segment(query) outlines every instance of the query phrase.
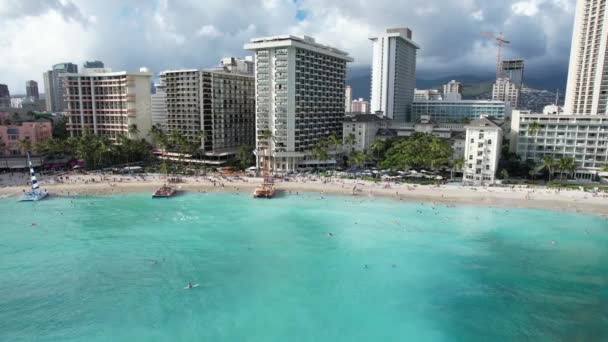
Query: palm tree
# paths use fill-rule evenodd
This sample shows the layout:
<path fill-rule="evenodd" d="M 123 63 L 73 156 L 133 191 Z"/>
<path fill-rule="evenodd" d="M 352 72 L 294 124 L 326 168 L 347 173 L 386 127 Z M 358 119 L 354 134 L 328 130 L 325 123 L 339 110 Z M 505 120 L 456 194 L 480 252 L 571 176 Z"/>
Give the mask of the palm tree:
<path fill-rule="evenodd" d="M 137 124 L 134 123 L 129 126 L 129 131 L 128 129 L 129 134 L 137 137 L 139 133 L 139 130 Z"/>
<path fill-rule="evenodd" d="M 321 161 L 325 161 L 329 159 L 328 150 L 327 152 L 327 147 L 323 140 L 320 141 L 314 145 L 312 150 L 311 152 L 313 157 L 318 160 Z"/>
<path fill-rule="evenodd" d="M 567 175 L 571 175 L 574 171 L 576 168 L 575 158 L 568 156 L 567 157 L 563 157 L 558 160 L 556 164 L 557 168 L 559 169 L 560 175 L 560 180 L 562 180 L 564 171 L 567 171 Z"/>
<path fill-rule="evenodd" d="M 451 179 L 455 178 L 453 176 L 454 171 L 461 171 L 465 163 L 465 162 L 464 158 L 459 158 L 452 161 L 451 175 Z"/>
<path fill-rule="evenodd" d="M 537 123 L 539 122 L 533 121 L 535 122 L 531 122 L 528 126 L 528 129 L 529 135 L 535 135 L 540 129 L 540 125 Z"/>
<path fill-rule="evenodd" d="M 371 151 L 375 154 L 377 162 L 380 158 L 380 154 L 381 154 L 385 151 L 386 145 L 384 141 L 380 139 L 376 139 L 372 144 L 370 147 Z"/>
<path fill-rule="evenodd" d="M 551 181 L 554 170 L 556 166 L 556 162 L 554 159 L 551 155 L 545 155 L 542 162 L 541 167 L 540 165 L 540 170 L 547 170 L 549 174 L 549 181 Z"/>
<path fill-rule="evenodd" d="M 28 139 L 23 139 L 18 141 L 18 146 L 20 147 L 21 151 L 26 153 L 31 151 L 33 147 L 33 146 L 32 142 Z"/>
<path fill-rule="evenodd" d="M 501 175 L 502 179 L 506 181 L 509 177 L 509 174 L 507 170 L 506 169 L 502 169 L 501 171 Z"/>
<path fill-rule="evenodd" d="M 350 133 L 345 137 L 344 142 L 344 144 L 347 145 L 354 145 L 356 142 L 356 135 L 355 137 L 354 133 Z"/>

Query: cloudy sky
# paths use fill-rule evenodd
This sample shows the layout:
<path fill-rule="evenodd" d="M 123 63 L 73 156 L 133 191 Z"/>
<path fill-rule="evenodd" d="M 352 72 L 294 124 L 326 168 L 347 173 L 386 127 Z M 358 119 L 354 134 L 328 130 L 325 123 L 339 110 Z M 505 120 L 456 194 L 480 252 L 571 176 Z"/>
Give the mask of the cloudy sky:
<path fill-rule="evenodd" d="M 280 0 L 0 0 L 0 83 L 7 83 L 12 94 L 24 93 L 24 82 L 30 78 L 38 81 L 42 89 L 42 73 L 53 64 L 70 61 L 81 65 L 83 61 L 97 59 L 116 70 L 134 70 L 145 65 L 155 72 L 170 68 L 214 66 L 222 56 L 242 56 L 248 53 L 241 48 L 251 37 L 284 34 L 305 34 L 349 52 L 355 59 L 354 66 L 364 66 L 370 64 L 371 52 L 368 37 L 389 27 L 408 26 L 413 30 L 414 39 L 420 46 L 417 75 L 423 78 L 441 77 L 455 74 L 490 73 L 494 69 L 496 48 L 492 41 L 481 35 L 480 31 L 501 32 L 513 43 L 506 49 L 506 57 L 521 57 L 527 60 L 527 75 L 534 76 L 556 71 L 565 72 L 568 62 L 575 0 Z"/>

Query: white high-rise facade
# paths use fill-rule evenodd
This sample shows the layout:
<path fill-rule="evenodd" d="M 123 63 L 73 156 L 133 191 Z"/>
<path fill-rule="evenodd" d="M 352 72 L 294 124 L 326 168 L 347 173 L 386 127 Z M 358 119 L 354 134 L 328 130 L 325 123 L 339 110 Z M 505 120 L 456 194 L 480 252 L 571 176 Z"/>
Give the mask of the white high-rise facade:
<path fill-rule="evenodd" d="M 151 95 L 151 114 L 152 124 L 158 128 L 162 129 L 163 131 L 167 131 L 167 114 L 166 91 L 166 87 L 164 83 L 163 74 L 161 72 L 161 77 L 160 81 L 155 84 L 156 93 Z"/>
<path fill-rule="evenodd" d="M 516 109 L 518 105 L 520 90 L 515 83 L 508 78 L 498 78 L 493 86 L 492 97 L 492 101 L 501 101 L 510 103 L 511 108 Z"/>
<path fill-rule="evenodd" d="M 346 86 L 345 89 L 345 112 L 348 113 L 352 112 L 352 100 L 353 102 L 352 95 L 352 87 L 350 86 Z"/>
<path fill-rule="evenodd" d="M 604 0 L 577 0 L 576 5 L 576 10 L 571 49 L 567 88 L 565 100 L 565 113 L 581 115 L 608 115 L 608 65 L 606 65 L 606 54 L 608 39 L 608 32 L 606 11 L 608 11 L 608 2 Z"/>
<path fill-rule="evenodd" d="M 315 160 L 312 154 L 313 147 L 323 138 L 334 134 L 341 139 L 345 110 L 345 93 L 346 63 L 353 61 L 347 53 L 328 46 L 319 44 L 311 37 L 298 37 L 286 35 L 252 39 L 244 48 L 256 52 L 255 62 L 256 120 L 256 151 L 258 163 L 267 163 L 275 170 L 287 171 L 328 162 Z"/>
<path fill-rule="evenodd" d="M 371 38 L 373 54 L 372 61 L 371 92 L 371 112 L 382 111 L 385 118 L 403 121 L 407 120 L 410 106 L 414 99 L 416 54 L 419 46 L 412 41 L 412 31 L 407 28 L 386 29 L 386 33 Z"/>

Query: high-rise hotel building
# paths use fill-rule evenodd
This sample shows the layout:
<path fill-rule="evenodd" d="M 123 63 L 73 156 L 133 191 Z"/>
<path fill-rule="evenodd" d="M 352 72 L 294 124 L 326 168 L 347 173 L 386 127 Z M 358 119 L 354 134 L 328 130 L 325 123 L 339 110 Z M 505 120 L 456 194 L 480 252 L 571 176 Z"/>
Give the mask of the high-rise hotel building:
<path fill-rule="evenodd" d="M 607 0 L 577 0 L 576 5 L 575 20 L 574 24 L 571 48 L 567 87 L 564 112 L 568 114 L 585 115 L 608 115 L 608 65 L 606 65 L 606 57 L 608 38 L 607 16 L 608 4 Z"/>
<path fill-rule="evenodd" d="M 210 70 L 187 69 L 189 70 L 168 70 L 161 73 L 161 82 L 164 86 L 166 106 L 166 126 L 167 132 L 178 131 L 192 142 L 201 143 L 201 149 L 204 154 L 206 162 L 220 164 L 235 155 L 241 146 L 253 146 L 255 142 L 255 99 L 254 76 L 235 71 L 231 72 L 226 69 Z"/>
<path fill-rule="evenodd" d="M 148 138 L 148 133 L 151 127 L 150 85 L 151 73 L 144 67 L 138 72 L 114 72 L 110 69 L 86 69 L 81 73 L 67 73 L 62 76 L 63 80 L 64 100 L 66 105 L 67 129 L 71 136 L 81 135 L 86 130 L 93 134 L 106 136 L 115 143 L 121 135 L 133 139 Z"/>
<path fill-rule="evenodd" d="M 412 41 L 412 31 L 407 28 L 386 29 L 386 33 L 370 38 L 373 46 L 371 85 L 371 113 L 382 111 L 385 118 L 404 122 L 409 119 L 410 107 L 414 99 L 416 55 L 419 46 Z"/>
<path fill-rule="evenodd" d="M 256 92 L 256 151 L 258 163 L 269 163 L 274 170 L 288 171 L 325 162 L 313 159 L 311 151 L 321 138 L 334 134 L 341 139 L 345 110 L 345 91 L 346 63 L 354 61 L 347 53 L 328 46 L 319 44 L 311 37 L 298 37 L 286 35 L 252 39 L 244 48 L 256 52 L 255 62 Z"/>

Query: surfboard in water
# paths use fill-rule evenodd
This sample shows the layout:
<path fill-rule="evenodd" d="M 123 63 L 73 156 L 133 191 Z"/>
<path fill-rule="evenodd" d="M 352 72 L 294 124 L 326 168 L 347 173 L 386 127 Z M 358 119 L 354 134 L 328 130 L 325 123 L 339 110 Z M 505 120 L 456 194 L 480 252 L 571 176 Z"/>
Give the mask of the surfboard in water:
<path fill-rule="evenodd" d="M 198 284 L 194 284 L 193 283 L 192 288 L 198 287 L 200 285 Z M 184 289 L 191 289 L 189 288 L 191 287 L 188 286 L 184 287 Z"/>

